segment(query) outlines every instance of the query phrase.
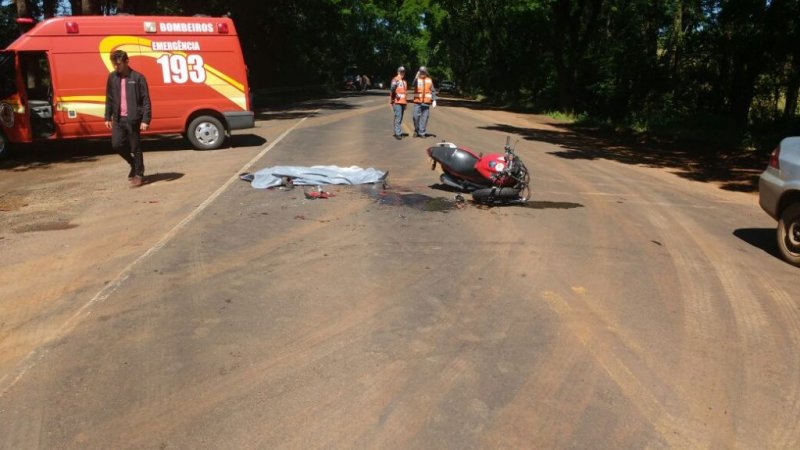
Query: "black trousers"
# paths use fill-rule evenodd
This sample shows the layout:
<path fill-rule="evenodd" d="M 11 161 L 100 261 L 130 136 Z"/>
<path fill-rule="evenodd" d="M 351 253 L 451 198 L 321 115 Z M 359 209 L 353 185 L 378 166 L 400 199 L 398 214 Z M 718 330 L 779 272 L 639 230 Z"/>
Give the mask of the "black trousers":
<path fill-rule="evenodd" d="M 140 121 L 129 121 L 126 117 L 122 117 L 119 121 L 113 121 L 112 128 L 112 147 L 120 156 L 128 162 L 132 169 L 133 174 L 140 177 L 144 176 L 144 168 L 143 157 L 140 142 Z"/>

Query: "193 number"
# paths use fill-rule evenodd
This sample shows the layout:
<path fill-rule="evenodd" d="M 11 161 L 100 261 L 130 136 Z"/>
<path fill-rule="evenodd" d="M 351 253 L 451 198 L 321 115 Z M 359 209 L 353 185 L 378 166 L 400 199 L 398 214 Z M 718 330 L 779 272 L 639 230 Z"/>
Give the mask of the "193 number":
<path fill-rule="evenodd" d="M 204 62 L 201 56 L 194 54 L 186 56 L 176 54 L 170 55 L 164 54 L 155 61 L 161 66 L 164 84 L 172 83 L 183 84 L 190 80 L 194 83 L 203 83 L 206 79 L 206 72 L 204 66 Z"/>

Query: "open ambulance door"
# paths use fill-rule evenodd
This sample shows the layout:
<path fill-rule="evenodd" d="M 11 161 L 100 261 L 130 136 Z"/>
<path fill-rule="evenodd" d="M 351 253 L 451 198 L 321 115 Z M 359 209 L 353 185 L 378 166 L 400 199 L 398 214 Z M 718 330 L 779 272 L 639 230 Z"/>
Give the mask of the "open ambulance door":
<path fill-rule="evenodd" d="M 21 79 L 23 85 L 22 100 L 29 124 L 32 140 L 47 139 L 55 133 L 55 126 L 53 118 L 54 105 L 52 77 L 47 52 L 41 51 L 20 51 L 18 55 Z"/>
<path fill-rule="evenodd" d="M 17 127 L 16 118 L 20 105 L 17 74 L 16 54 L 12 51 L 4 51 L 0 53 L 0 158 L 1 158 L 9 155 L 11 142 L 19 142 L 19 131 Z"/>

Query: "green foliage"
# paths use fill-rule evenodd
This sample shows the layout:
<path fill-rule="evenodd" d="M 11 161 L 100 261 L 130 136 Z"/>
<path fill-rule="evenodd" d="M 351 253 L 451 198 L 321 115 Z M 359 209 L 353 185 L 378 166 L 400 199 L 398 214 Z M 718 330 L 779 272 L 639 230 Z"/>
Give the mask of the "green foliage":
<path fill-rule="evenodd" d="M 435 80 L 455 80 L 464 92 L 497 104 L 511 104 L 548 111 L 558 110 L 570 117 L 594 117 L 598 123 L 614 123 L 634 130 L 655 132 L 706 127 L 742 140 L 764 128 L 796 134 L 800 73 L 800 0 L 292 0 L 256 1 L 127 0 L 124 10 L 136 14 L 194 15 L 232 15 L 238 29 L 254 88 L 339 82 L 345 67 L 356 65 L 359 72 L 388 81 L 398 64 L 407 66 L 411 76 L 418 65 L 427 65 Z M 6 1 L 0 9 L 1 39 L 8 43 L 16 32 L 14 3 Z M 117 0 L 98 1 L 102 13 L 116 13 Z M 46 10 L 44 1 L 28 0 L 32 12 Z M 60 0 L 57 10 L 63 12 L 79 2 Z"/>
<path fill-rule="evenodd" d="M 4 3 L 0 5 L 0 48 L 4 48 L 18 36 L 18 28 L 15 22 L 17 17 L 16 8 L 13 3 Z"/>
<path fill-rule="evenodd" d="M 571 113 L 567 113 L 557 110 L 551 110 L 549 111 L 545 111 L 544 114 L 552 118 L 564 123 L 586 123 L 590 118 L 584 113 L 579 114 Z"/>

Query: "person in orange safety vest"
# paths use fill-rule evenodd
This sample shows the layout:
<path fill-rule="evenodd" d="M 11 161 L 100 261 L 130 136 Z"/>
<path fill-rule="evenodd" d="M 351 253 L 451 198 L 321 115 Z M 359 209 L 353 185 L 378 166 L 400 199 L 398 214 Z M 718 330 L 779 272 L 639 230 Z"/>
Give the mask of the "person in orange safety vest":
<path fill-rule="evenodd" d="M 433 81 L 429 76 L 425 66 L 421 66 L 413 82 L 414 90 L 414 109 L 413 116 L 415 131 L 414 136 L 423 138 L 436 135 L 428 134 L 426 129 L 430 113 L 430 109 L 436 107 L 436 95 Z"/>
<path fill-rule="evenodd" d="M 401 65 L 397 70 L 397 75 L 392 79 L 390 87 L 390 101 L 394 114 L 394 138 L 398 140 L 402 139 L 401 125 L 407 102 L 407 83 L 404 78 L 405 76 L 405 68 Z"/>

